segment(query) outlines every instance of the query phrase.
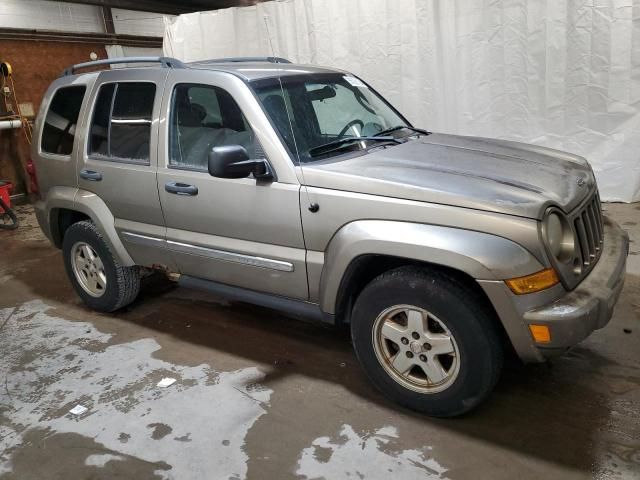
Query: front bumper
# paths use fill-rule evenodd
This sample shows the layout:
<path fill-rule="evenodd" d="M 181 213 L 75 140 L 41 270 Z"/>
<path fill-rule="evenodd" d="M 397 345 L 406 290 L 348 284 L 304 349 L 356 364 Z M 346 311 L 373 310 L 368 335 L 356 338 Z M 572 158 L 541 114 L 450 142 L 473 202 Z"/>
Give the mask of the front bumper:
<path fill-rule="evenodd" d="M 516 351 L 524 362 L 541 362 L 546 358 L 563 352 L 581 341 L 597 329 L 604 327 L 612 317 L 614 307 L 619 297 L 623 287 L 629 243 L 628 236 L 616 223 L 605 217 L 603 251 L 595 267 L 573 291 L 568 292 L 559 284 L 545 291 L 519 296 L 512 294 L 503 282 L 491 281 L 479 281 L 495 308 Z M 529 331 L 529 324 L 546 325 L 551 333 L 551 340 L 545 344 L 535 342 Z"/>
<path fill-rule="evenodd" d="M 595 330 L 604 327 L 612 317 L 614 307 L 623 288 L 629 243 L 628 236 L 616 223 L 605 218 L 605 234 L 602 254 L 596 265 L 586 278 L 573 290 L 552 303 L 526 312 L 523 317 L 526 324 L 546 325 L 551 330 L 551 342 L 537 345 L 545 356 L 560 353 L 581 341 Z"/>

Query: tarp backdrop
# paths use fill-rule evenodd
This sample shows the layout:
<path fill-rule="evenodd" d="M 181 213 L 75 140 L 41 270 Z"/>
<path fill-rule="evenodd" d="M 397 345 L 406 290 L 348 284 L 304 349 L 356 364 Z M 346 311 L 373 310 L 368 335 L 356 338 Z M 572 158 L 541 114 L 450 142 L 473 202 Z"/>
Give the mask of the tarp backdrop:
<path fill-rule="evenodd" d="M 435 131 L 502 138 L 539 144 L 580 154 L 591 161 L 597 176 L 603 200 L 640 201 L 640 0 L 285 0 L 262 3 L 254 6 L 182 15 L 165 23 L 164 54 L 188 61 L 231 56 L 278 55 L 294 61 L 342 68 L 359 75 L 391 101 L 414 125 Z"/>

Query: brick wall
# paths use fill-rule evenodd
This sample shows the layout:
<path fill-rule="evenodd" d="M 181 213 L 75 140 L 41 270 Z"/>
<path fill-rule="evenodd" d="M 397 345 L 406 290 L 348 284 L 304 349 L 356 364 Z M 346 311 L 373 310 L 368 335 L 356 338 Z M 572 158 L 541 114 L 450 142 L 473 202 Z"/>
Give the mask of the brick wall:
<path fill-rule="evenodd" d="M 95 52 L 99 58 L 108 58 L 103 45 L 99 44 L 55 42 L 0 40 L 0 61 L 9 62 L 13 70 L 13 78 L 19 103 L 31 102 L 36 113 L 44 94 L 50 83 L 69 65 L 90 60 L 90 53 Z M 0 130 L 0 179 L 8 180 L 15 184 L 13 193 L 25 193 L 27 188 L 24 167 L 29 156 L 29 147 L 21 130 Z"/>

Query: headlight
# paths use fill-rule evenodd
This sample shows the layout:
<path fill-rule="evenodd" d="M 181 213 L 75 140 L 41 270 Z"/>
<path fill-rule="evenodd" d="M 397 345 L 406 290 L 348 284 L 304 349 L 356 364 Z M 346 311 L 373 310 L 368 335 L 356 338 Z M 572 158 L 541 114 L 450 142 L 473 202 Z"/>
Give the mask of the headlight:
<path fill-rule="evenodd" d="M 545 219 L 543 226 L 543 233 L 550 252 L 556 259 L 563 262 L 567 262 L 572 260 L 574 255 L 574 238 L 573 233 L 565 217 L 558 212 L 551 211 Z"/>

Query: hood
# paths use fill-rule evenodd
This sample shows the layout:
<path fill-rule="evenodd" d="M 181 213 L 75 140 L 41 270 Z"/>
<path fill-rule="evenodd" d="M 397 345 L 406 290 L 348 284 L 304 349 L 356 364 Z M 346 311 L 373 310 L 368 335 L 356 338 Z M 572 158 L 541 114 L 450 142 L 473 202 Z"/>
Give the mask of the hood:
<path fill-rule="evenodd" d="M 409 140 L 402 144 L 374 150 L 367 154 L 348 159 L 332 160 L 304 165 L 305 183 L 310 186 L 465 207 L 532 218 L 541 218 L 546 208 L 554 205 L 567 212 L 573 210 L 594 189 L 595 181 L 591 168 L 584 158 L 548 148 L 509 141 L 434 133 Z"/>

